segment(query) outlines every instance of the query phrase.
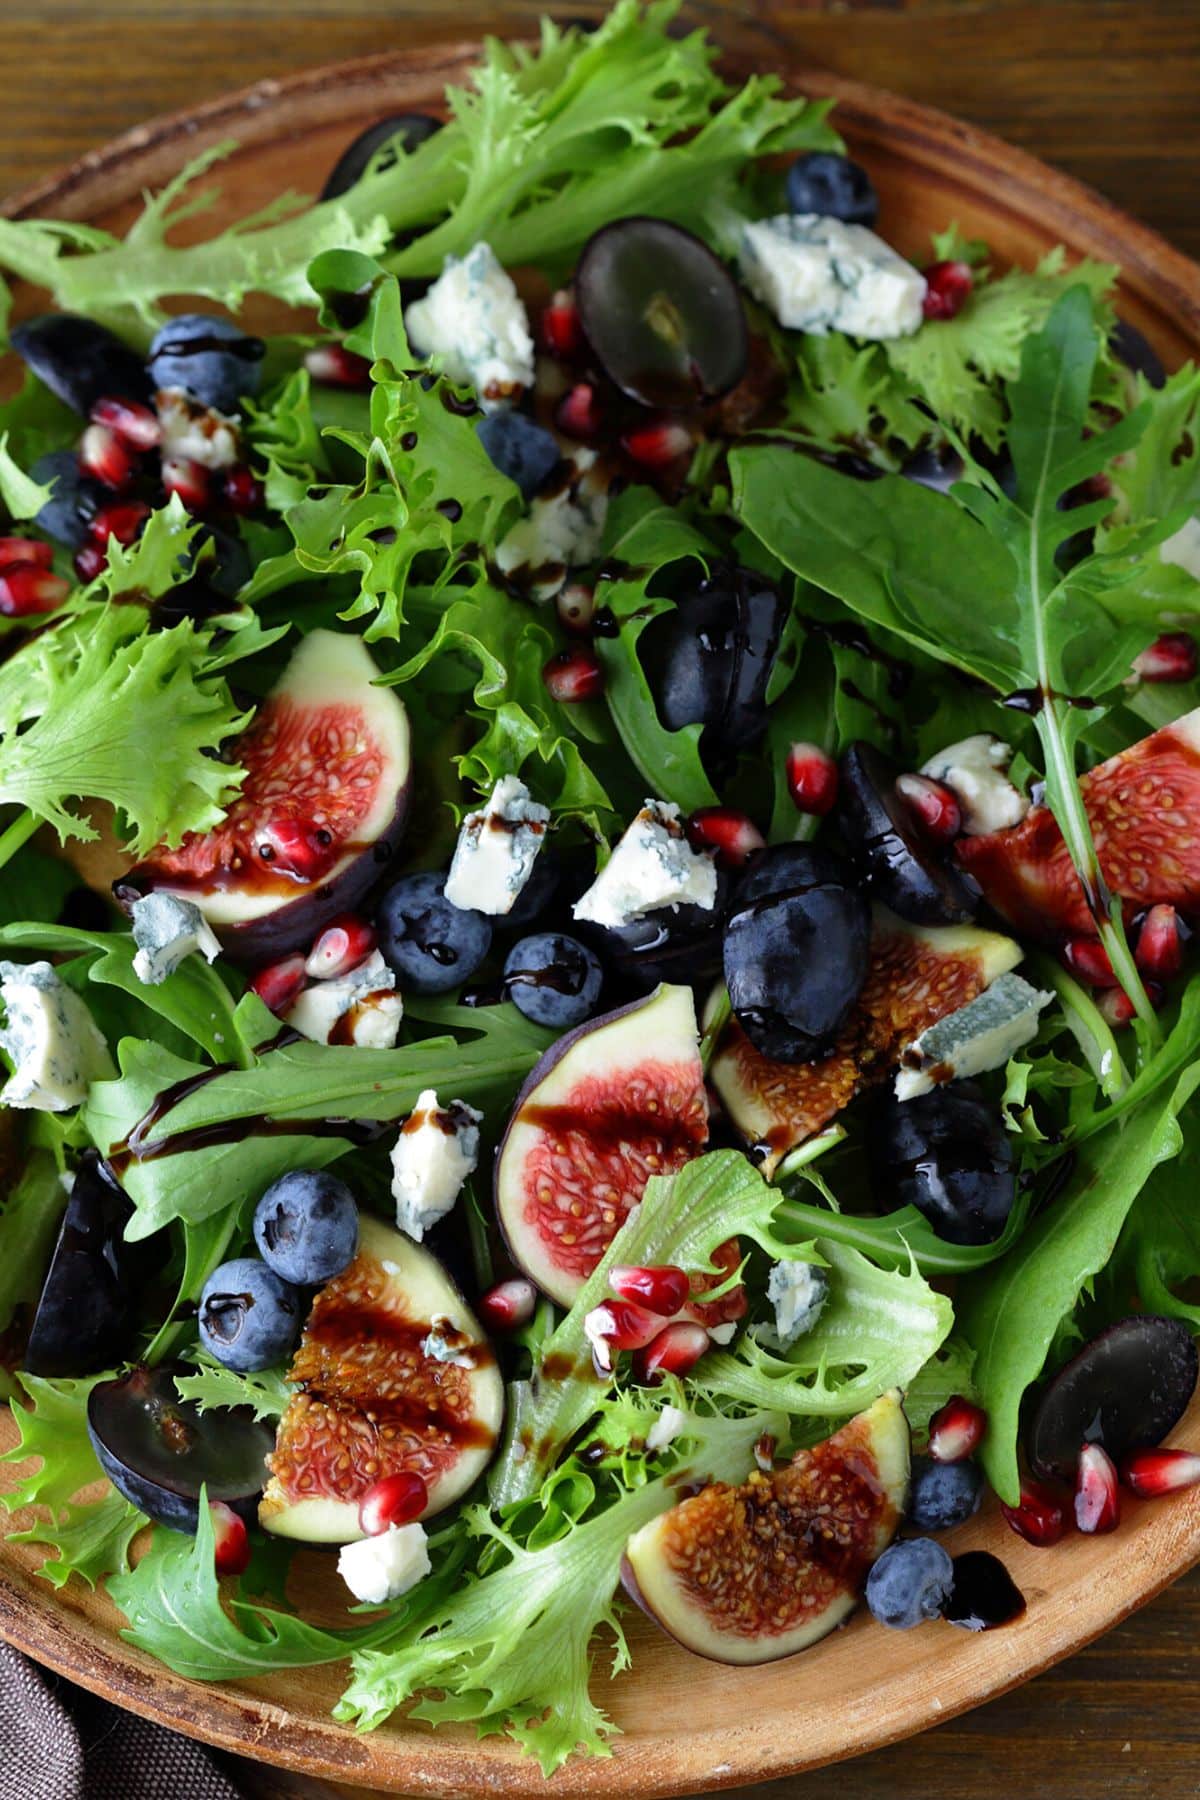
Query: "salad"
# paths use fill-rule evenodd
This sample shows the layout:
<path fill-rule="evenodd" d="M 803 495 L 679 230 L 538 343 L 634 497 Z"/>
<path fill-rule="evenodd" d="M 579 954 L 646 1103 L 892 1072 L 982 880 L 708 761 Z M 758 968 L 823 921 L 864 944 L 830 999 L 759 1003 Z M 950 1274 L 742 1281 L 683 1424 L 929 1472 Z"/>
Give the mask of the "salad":
<path fill-rule="evenodd" d="M 133 1645 L 201 1681 L 345 1663 L 339 1720 L 369 1730 L 395 1713 L 509 1733 L 544 1769 L 612 1747 L 594 1659 L 625 1669 L 630 1601 L 695 1653 L 745 1665 L 804 1650 L 865 1603 L 888 1628 L 1001 1625 L 1025 1604 L 997 1557 L 955 1553 L 954 1531 L 988 1499 L 1030 1543 L 1118 1528 L 1122 1507 L 1200 1480 L 1200 1452 L 1164 1446 L 1196 1386 L 1195 1090 L 1200 1081 L 1200 984 L 1188 941 L 1200 908 L 1200 372 L 1166 373 L 1115 309 L 1117 270 L 1055 254 L 1007 271 L 955 225 L 905 255 L 827 113 L 763 76 L 730 90 L 702 33 L 673 35 L 674 4 L 622 1 L 595 32 L 544 25 L 537 48 L 496 44 L 438 117 L 389 117 L 348 148 L 315 203 L 291 197 L 209 239 L 180 245 L 174 227 L 202 212 L 211 152 L 150 199 L 124 238 L 61 221 L 0 222 L 0 269 L 49 293 L 50 311 L 6 322 L 23 380 L 0 410 L 0 1052 L 0 1361 L 17 1435 L 6 1493 L 52 1584 L 103 1584 Z M 325 1546 L 322 1624 L 287 1603 L 288 1567 Z M 251 328 L 265 301 L 307 309 L 273 336 Z"/>

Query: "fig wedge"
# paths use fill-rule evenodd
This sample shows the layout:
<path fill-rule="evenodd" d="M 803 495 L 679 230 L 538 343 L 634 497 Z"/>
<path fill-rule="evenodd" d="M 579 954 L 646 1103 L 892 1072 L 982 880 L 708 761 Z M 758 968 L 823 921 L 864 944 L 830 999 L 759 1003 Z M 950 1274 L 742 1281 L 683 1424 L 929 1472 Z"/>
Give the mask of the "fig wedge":
<path fill-rule="evenodd" d="M 425 1517 L 447 1508 L 471 1486 L 494 1453 L 503 1412 L 503 1385 L 487 1338 L 446 1271 L 433 1255 L 399 1232 L 363 1214 L 355 1261 L 318 1292 L 288 1377 L 298 1389 L 280 1421 L 258 1522 L 273 1535 L 316 1544 L 344 1544 L 362 1538 L 358 1507 L 368 1488 L 381 1479 L 404 1471 L 420 1475 L 429 1492 Z"/>
<path fill-rule="evenodd" d="M 700 1152 L 707 1138 L 708 1118 L 693 999 L 688 987 L 661 985 L 647 998 L 593 1020 L 562 1037 L 538 1062 L 519 1095 L 497 1158 L 495 1184 L 496 1213 L 515 1262 L 545 1293 L 568 1307 L 654 1174 L 670 1174 Z"/>
<path fill-rule="evenodd" d="M 746 1665 L 772 1661 L 810 1647 L 839 1625 L 853 1611 L 870 1567 L 894 1537 L 907 1501 L 911 1435 L 897 1395 L 893 1390 L 817 1447 L 800 1451 L 788 1466 L 769 1474 L 754 1471 L 740 1487 L 716 1482 L 645 1525 L 628 1542 L 622 1569 L 622 1584 L 639 1605 L 684 1647 L 718 1662 Z"/>

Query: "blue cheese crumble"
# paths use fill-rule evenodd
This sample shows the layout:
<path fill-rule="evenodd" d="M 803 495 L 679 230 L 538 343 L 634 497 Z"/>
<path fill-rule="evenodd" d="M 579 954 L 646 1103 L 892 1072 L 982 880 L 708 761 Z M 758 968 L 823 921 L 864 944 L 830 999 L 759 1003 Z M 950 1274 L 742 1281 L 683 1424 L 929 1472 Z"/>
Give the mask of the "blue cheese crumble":
<path fill-rule="evenodd" d="M 774 1329 L 761 1334 L 780 1349 L 787 1349 L 816 1326 L 828 1298 L 829 1282 L 827 1272 L 821 1266 L 805 1261 L 784 1260 L 773 1264 L 768 1276 L 767 1296 L 774 1309 Z"/>
<path fill-rule="evenodd" d="M 481 1114 L 459 1099 L 441 1108 L 435 1090 L 425 1090 L 419 1095 L 416 1108 L 404 1124 L 391 1154 L 393 1194 L 398 1228 L 419 1243 L 430 1228 L 451 1211 L 464 1184 L 478 1164 Z"/>
<path fill-rule="evenodd" d="M 988 733 L 979 733 L 944 748 L 929 758 L 922 766 L 921 773 L 940 782 L 951 790 L 960 805 L 966 835 L 984 835 L 1019 824 L 1030 810 L 1030 800 L 1012 782 L 1007 773 L 1013 752 L 1006 742 Z"/>
<path fill-rule="evenodd" d="M 526 311 L 513 282 L 486 242 L 479 242 L 463 258 L 447 257 L 441 276 L 423 297 L 405 310 L 405 325 L 413 344 L 423 355 L 434 359 L 453 382 L 474 387 L 486 412 L 511 403 L 534 379 L 535 356 Z"/>
<path fill-rule="evenodd" d="M 319 981 L 304 990 L 284 1015 L 285 1023 L 312 1041 L 323 1043 L 333 1042 L 372 1048 L 389 1048 L 395 1045 L 403 1015 L 403 1001 L 395 991 L 396 976 L 377 949 L 361 963 L 340 977 Z"/>
<path fill-rule="evenodd" d="M 0 1094 L 0 1104 L 19 1109 L 65 1111 L 84 1103 L 91 1081 L 112 1078 L 115 1074 L 105 1041 L 81 997 L 63 983 L 49 962 L 41 961 L 26 965 L 0 962 L 0 998 L 7 1018 L 0 1030 L 0 1048 L 14 1065 L 13 1074 Z"/>
<path fill-rule="evenodd" d="M 688 903 L 710 910 L 716 902 L 717 874 L 711 857 L 692 850 L 681 824 L 679 806 L 649 798 L 612 851 L 609 861 L 573 908 L 574 918 L 608 927 L 619 927 L 656 909 Z"/>
<path fill-rule="evenodd" d="M 463 822 L 443 893 L 453 906 L 494 916 L 506 915 L 530 878 L 550 820 L 550 810 L 532 800 L 527 787 L 517 776 L 507 775 L 497 781 L 483 811 L 469 813 Z"/>
<path fill-rule="evenodd" d="M 1040 1011 L 1054 998 L 1050 992 L 1037 990 L 1017 974 L 1005 973 L 972 1001 L 928 1027 L 902 1052 L 894 1086 L 897 1101 L 905 1101 L 929 1092 L 939 1083 L 972 1077 L 1001 1067 L 1036 1035 Z"/>
<path fill-rule="evenodd" d="M 211 964 L 220 952 L 220 943 L 196 905 L 164 892 L 152 892 L 134 902 L 131 911 L 132 934 L 136 948 L 132 970 L 146 985 L 158 985 L 177 970 L 189 954 L 200 952 Z"/>
<path fill-rule="evenodd" d="M 608 506 L 608 483 L 592 449 L 576 448 L 564 460 L 565 481 L 552 492 L 535 496 L 526 515 L 512 526 L 496 547 L 496 565 L 529 599 L 541 603 L 554 598 L 566 584 L 571 571 L 594 561 L 600 552 Z"/>
<path fill-rule="evenodd" d="M 921 325 L 926 284 L 922 274 L 868 228 L 813 214 L 782 214 L 743 226 L 738 262 L 745 285 L 785 327 L 824 336 L 834 329 L 865 340 L 889 340 L 913 335 Z"/>

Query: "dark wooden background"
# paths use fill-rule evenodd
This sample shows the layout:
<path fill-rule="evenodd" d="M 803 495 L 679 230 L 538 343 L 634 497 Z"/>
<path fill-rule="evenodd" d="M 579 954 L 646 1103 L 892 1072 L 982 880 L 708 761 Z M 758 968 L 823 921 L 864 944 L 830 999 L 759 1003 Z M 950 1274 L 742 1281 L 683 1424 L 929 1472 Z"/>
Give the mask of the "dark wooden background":
<path fill-rule="evenodd" d="M 768 69 L 785 60 L 815 63 L 958 113 L 1078 176 L 1200 258 L 1200 0 L 901 0 L 861 4 L 760 0 L 755 3 L 689 5 L 685 16 L 708 25 L 719 41 L 757 52 Z M 532 3 L 414 5 L 405 0 L 0 0 L 0 194 L 9 192 L 150 115 L 182 108 L 259 78 L 346 57 L 490 29 L 529 30 L 543 6 Z M 1019 1691 L 917 1740 L 837 1770 L 738 1792 L 766 1800 L 817 1800 L 833 1787 L 846 1800 L 994 1800 L 997 1793 L 1018 1800 L 1169 1800 L 1200 1792 L 1200 1584 L 1199 1571 L 1093 1647 Z M 317 1800 L 334 1792 L 239 1763 L 238 1779 L 262 1800 Z M 603 9 L 567 1 L 558 16 L 593 15 Z M 797 1692 L 803 1692 L 804 1663 L 796 1661 Z"/>

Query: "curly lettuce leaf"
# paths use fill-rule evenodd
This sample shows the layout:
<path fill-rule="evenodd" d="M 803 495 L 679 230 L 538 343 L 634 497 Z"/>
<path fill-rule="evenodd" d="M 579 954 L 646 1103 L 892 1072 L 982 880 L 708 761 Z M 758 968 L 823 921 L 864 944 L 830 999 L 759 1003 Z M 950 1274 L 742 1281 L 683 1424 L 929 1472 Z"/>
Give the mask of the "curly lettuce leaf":
<path fill-rule="evenodd" d="M 278 1419 L 294 1395 L 280 1369 L 268 1369 L 246 1374 L 226 1367 L 200 1350 L 195 1354 L 196 1373 L 176 1375 L 174 1384 L 181 1397 L 197 1406 L 201 1413 L 221 1408 L 249 1408 L 257 1420 Z"/>

